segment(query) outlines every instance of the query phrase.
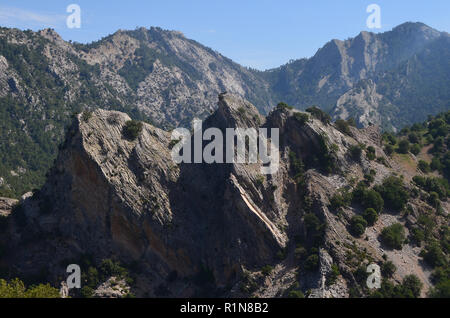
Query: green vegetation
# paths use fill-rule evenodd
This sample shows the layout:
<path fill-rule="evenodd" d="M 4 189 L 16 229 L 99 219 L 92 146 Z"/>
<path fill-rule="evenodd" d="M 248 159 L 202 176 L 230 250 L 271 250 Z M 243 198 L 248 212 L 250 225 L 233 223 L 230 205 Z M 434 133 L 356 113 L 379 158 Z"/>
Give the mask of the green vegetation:
<path fill-rule="evenodd" d="M 352 199 L 352 194 L 345 190 L 341 190 L 336 192 L 330 200 L 330 207 L 332 210 L 337 211 L 341 208 L 346 207 L 351 203 Z"/>
<path fill-rule="evenodd" d="M 362 150 L 361 146 L 359 145 L 351 145 L 349 148 L 348 152 L 350 156 L 353 160 L 358 162 L 361 160 Z"/>
<path fill-rule="evenodd" d="M 34 286 L 34 285 L 27 288 L 24 283 L 20 280 L 16 278 L 8 282 L 4 279 L 0 279 L 0 298 L 61 298 L 58 289 L 52 287 L 48 284 L 42 284 Z"/>
<path fill-rule="evenodd" d="M 418 163 L 418 167 L 422 172 L 427 173 L 429 173 L 431 171 L 430 166 L 426 161 L 421 160 L 420 159 Z"/>
<path fill-rule="evenodd" d="M 314 271 L 318 269 L 319 265 L 319 257 L 317 254 L 313 254 L 309 256 L 308 257 L 305 262 L 304 266 L 307 271 Z"/>
<path fill-rule="evenodd" d="M 394 153 L 395 149 L 394 146 L 390 145 L 392 144 L 387 144 L 386 146 L 385 144 L 384 150 L 385 154 L 389 156 L 390 156 Z"/>
<path fill-rule="evenodd" d="M 366 220 L 361 216 L 359 215 L 355 215 L 357 216 L 353 216 L 350 222 L 350 232 L 356 237 L 360 237 L 363 235 L 368 224 Z"/>
<path fill-rule="evenodd" d="M 340 272 L 338 267 L 336 264 L 332 264 L 330 272 L 327 274 L 326 281 L 326 285 L 329 286 L 333 285 L 336 281 L 340 274 Z"/>
<path fill-rule="evenodd" d="M 25 33 L 27 44 L 16 44 L 7 41 L 7 37 L 0 38 L 0 52 L 6 59 L 10 69 L 19 75 L 15 78 L 9 78 L 7 82 L 6 93 L 0 97 L 0 135 L 2 139 L 0 143 L 0 176 L 6 181 L 0 187 L 0 196 L 18 198 L 25 193 L 41 187 L 45 180 L 45 176 L 57 154 L 58 146 L 63 140 L 71 122 L 71 115 L 78 114 L 83 110 L 99 108 L 120 110 L 127 112 L 135 119 L 147 119 L 135 107 L 128 98 L 118 98 L 118 93 L 108 85 L 99 79 L 100 73 L 99 65 L 90 65 L 80 58 L 70 53 L 65 56 L 73 67 L 73 76 L 63 79 L 58 72 L 53 71 L 53 67 L 46 55 L 49 41 L 35 33 Z M 19 88 L 24 88 L 24 93 L 18 92 Z M 83 119 L 88 120 L 87 111 Z M 69 91 L 72 97 L 67 99 Z"/>
<path fill-rule="evenodd" d="M 436 268 L 431 277 L 432 281 L 435 285 L 429 292 L 429 297 L 436 298 L 450 298 L 450 266 L 445 266 L 447 267 L 442 267 Z"/>
<path fill-rule="evenodd" d="M 396 270 L 396 266 L 390 261 L 385 261 L 381 266 L 381 271 L 382 277 L 389 278 L 391 278 L 395 272 Z"/>
<path fill-rule="evenodd" d="M 271 274 L 273 270 L 273 267 L 269 265 L 265 265 L 261 270 L 262 274 L 265 276 L 267 276 Z"/>
<path fill-rule="evenodd" d="M 405 240 L 405 231 L 403 225 L 400 224 L 400 223 L 396 223 L 383 229 L 381 235 L 382 242 L 388 246 L 389 247 L 395 249 L 402 249 L 402 246 Z"/>
<path fill-rule="evenodd" d="M 290 290 L 288 294 L 288 298 L 305 298 L 305 296 L 302 291 L 298 290 Z"/>
<path fill-rule="evenodd" d="M 398 145 L 398 149 L 397 151 L 402 154 L 406 154 L 408 153 L 410 148 L 410 144 L 408 140 L 404 139 L 400 141 Z"/>
<path fill-rule="evenodd" d="M 294 114 L 294 118 L 301 124 L 299 125 L 303 125 L 309 121 L 309 115 L 304 113 L 299 112 L 295 112 Z"/>
<path fill-rule="evenodd" d="M 415 155 L 418 155 L 420 152 L 422 148 L 419 144 L 413 144 L 410 149 L 410 152 Z"/>
<path fill-rule="evenodd" d="M 306 228 L 308 237 L 309 237 L 313 246 L 318 247 L 323 243 L 323 240 L 325 232 L 326 227 L 326 223 L 320 221 L 320 219 L 313 213 L 307 213 L 304 217 L 304 224 Z"/>
<path fill-rule="evenodd" d="M 305 180 L 304 179 L 304 175 L 305 169 L 302 159 L 297 157 L 297 155 L 292 151 L 289 152 L 290 163 L 294 173 L 294 179 L 298 185 L 302 188 L 303 188 Z"/>
<path fill-rule="evenodd" d="M 383 197 L 385 207 L 386 207 L 398 212 L 402 210 L 408 201 L 409 195 L 408 191 L 405 188 L 403 181 L 399 178 L 394 176 L 390 176 L 383 180 L 382 185 L 373 188 Z"/>
<path fill-rule="evenodd" d="M 283 110 L 292 110 L 293 108 L 294 107 L 290 106 L 284 102 L 280 102 L 277 104 L 277 108 Z"/>
<path fill-rule="evenodd" d="M 429 193 L 434 192 L 438 194 L 440 199 L 443 200 L 450 196 L 450 187 L 448 182 L 446 179 L 437 177 L 430 177 L 415 176 L 413 179 L 414 183 L 419 187 Z"/>
<path fill-rule="evenodd" d="M 363 216 L 369 226 L 373 226 L 377 220 L 378 218 L 378 213 L 374 210 L 376 209 L 370 208 L 368 208 L 364 211 Z"/>
<path fill-rule="evenodd" d="M 307 108 L 305 111 L 311 113 L 312 116 L 319 120 L 323 123 L 327 125 L 330 124 L 331 120 L 331 119 L 330 115 L 326 113 L 316 106 L 314 106 Z"/>
<path fill-rule="evenodd" d="M 373 146 L 369 146 L 368 148 L 367 146 L 367 151 L 366 155 L 369 161 L 370 160 L 374 160 L 376 157 L 376 152 L 374 147 Z"/>
<path fill-rule="evenodd" d="M 83 112 L 81 117 L 84 122 L 88 122 L 89 120 L 92 116 L 92 112 L 90 111 L 85 111 Z"/>
<path fill-rule="evenodd" d="M 314 160 L 316 164 L 320 167 L 323 172 L 327 173 L 331 173 L 337 171 L 336 160 L 336 153 L 337 149 L 335 144 L 328 146 L 328 137 L 321 135 L 319 141 L 319 148 L 315 155 Z"/>
<path fill-rule="evenodd" d="M 440 246 L 437 242 L 431 242 L 421 253 L 421 254 L 423 258 L 428 264 L 434 268 L 435 267 L 445 266 L 447 262 L 446 257 Z"/>
<path fill-rule="evenodd" d="M 423 285 L 417 276 L 413 275 L 406 275 L 401 284 L 395 285 L 388 280 L 383 280 L 380 289 L 375 291 L 370 294 L 372 298 L 419 298 Z"/>
<path fill-rule="evenodd" d="M 123 134 L 125 138 L 131 141 L 137 139 L 140 134 L 142 130 L 143 126 L 142 122 L 131 120 L 132 121 L 127 121 L 124 127 L 123 128 Z"/>
<path fill-rule="evenodd" d="M 351 136 L 352 134 L 350 129 L 350 125 L 351 125 L 348 121 L 341 119 L 339 119 L 335 121 L 335 124 L 336 128 L 344 134 Z"/>
<path fill-rule="evenodd" d="M 364 209 L 370 208 L 374 209 L 377 213 L 381 213 L 384 205 L 384 201 L 381 195 L 376 191 L 372 189 L 368 189 L 365 185 L 360 184 L 353 190 L 352 194 L 353 202 L 361 204 Z"/>

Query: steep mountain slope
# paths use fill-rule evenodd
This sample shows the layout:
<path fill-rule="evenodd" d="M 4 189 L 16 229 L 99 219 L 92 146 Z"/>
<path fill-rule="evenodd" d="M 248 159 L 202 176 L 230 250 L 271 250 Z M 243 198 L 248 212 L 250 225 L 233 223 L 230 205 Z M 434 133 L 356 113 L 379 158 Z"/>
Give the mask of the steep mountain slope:
<path fill-rule="evenodd" d="M 356 118 L 361 125 L 367 126 L 370 122 L 381 125 L 385 130 L 394 130 L 410 124 L 422 121 L 430 114 L 436 114 L 450 109 L 450 92 L 448 85 L 450 78 L 450 36 L 444 35 L 425 46 L 421 51 L 392 69 L 378 74 L 371 79 L 359 82 L 351 89 L 339 98 L 332 112 L 333 117 L 345 119 L 352 117 Z"/>
<path fill-rule="evenodd" d="M 187 124 L 194 117 L 204 118 L 213 111 L 217 94 L 225 90 L 245 97 L 259 105 L 262 111 L 268 111 L 273 104 L 267 92 L 267 84 L 251 72 L 208 48 L 184 37 L 181 33 L 167 31 L 157 28 L 121 31 L 90 45 L 73 44 L 64 41 L 51 29 L 35 32 L 1 28 L 0 34 L 0 134 L 2 139 L 0 145 L 0 176 L 4 182 L 0 186 L 0 193 L 16 196 L 41 185 L 45 173 L 56 154 L 56 148 L 73 113 L 78 113 L 82 110 L 99 108 L 120 110 L 129 113 L 134 119 L 144 119 L 160 126 L 169 127 Z"/>
<path fill-rule="evenodd" d="M 389 297 L 388 292 L 398 295 L 424 296 L 431 285 L 430 271 L 419 255 L 422 249 L 412 239 L 405 241 L 406 235 L 412 237 L 416 227 L 421 230 L 421 219 L 428 218 L 427 239 L 448 242 L 448 232 L 442 232 L 448 222 L 448 192 L 443 192 L 438 208 L 427 199 L 428 195 L 410 180 L 412 175 L 405 172 L 403 179 L 395 177 L 403 168 L 403 163 L 384 154 L 380 132 L 374 127 L 358 130 L 352 127 L 344 135 L 334 125 L 281 105 L 264 118 L 259 115 L 255 107 L 240 97 L 228 94 L 221 95 L 217 111 L 206 119 L 203 127 L 233 128 L 259 127 L 280 128 L 280 166 L 276 173 L 263 177 L 260 171 L 262 164 L 175 164 L 171 158 L 170 134 L 145 123 L 135 139 L 127 137 L 126 129 L 129 116 L 120 112 L 97 110 L 87 117 L 80 114 L 75 118 L 43 189 L 24 199 L 9 217 L 7 230 L 2 233 L 9 238 L 2 262 L 10 267 L 8 272 L 45 279 L 59 285 L 69 263 L 81 263 L 84 255 L 91 255 L 93 269 L 111 258 L 126 264 L 135 280 L 130 290 L 138 296 L 263 296 L 278 297 L 306 293 L 311 297 L 344 297 L 372 294 L 365 286 L 365 266 L 374 262 L 391 269 L 385 283 L 398 284 L 393 290 L 381 290 L 382 295 Z M 393 243 L 385 238 L 384 228 L 398 223 L 404 235 Z M 103 286 L 101 281 L 95 280 L 94 287 Z M 389 259 L 398 270 L 386 264 Z M 375 215 L 367 212 L 368 207 L 374 209 Z"/>
<path fill-rule="evenodd" d="M 50 167 L 72 115 L 86 109 L 93 110 L 99 108 L 126 112 L 134 119 L 144 120 L 157 126 L 169 129 L 178 126 L 188 126 L 193 117 L 206 118 L 216 107 L 215 100 L 218 93 L 227 91 L 251 101 L 262 114 L 266 114 L 280 101 L 285 101 L 297 108 L 303 109 L 315 104 L 332 113 L 335 119 L 354 117 L 359 125 L 366 126 L 370 123 L 380 124 L 383 129 L 400 129 L 403 125 L 425 120 L 426 116 L 449 108 L 449 36 L 420 23 L 405 23 L 386 33 L 378 34 L 363 32 L 353 39 L 342 41 L 334 40 L 328 43 L 312 58 L 298 60 L 276 69 L 264 72 L 247 69 L 195 41 L 185 38 L 180 32 L 168 31 L 157 28 L 119 31 L 99 41 L 87 45 L 65 42 L 51 29 L 35 32 L 4 28 L 0 30 L 0 195 L 18 197 L 25 192 L 42 185 L 45 173 Z"/>
<path fill-rule="evenodd" d="M 332 40 L 319 50 L 312 58 L 289 64 L 281 68 L 270 71 L 272 86 L 282 88 L 278 97 L 282 97 L 290 104 L 301 108 L 305 108 L 315 103 L 325 110 L 330 110 L 334 105 L 337 98 L 348 90 L 360 80 L 369 78 L 375 74 L 389 70 L 410 58 L 423 49 L 427 44 L 440 37 L 441 33 L 421 23 L 405 23 L 386 33 L 376 34 L 368 32 L 362 32 L 356 37 L 344 41 L 338 40 Z M 296 75 L 291 79 L 286 79 L 285 70 L 291 69 Z"/>

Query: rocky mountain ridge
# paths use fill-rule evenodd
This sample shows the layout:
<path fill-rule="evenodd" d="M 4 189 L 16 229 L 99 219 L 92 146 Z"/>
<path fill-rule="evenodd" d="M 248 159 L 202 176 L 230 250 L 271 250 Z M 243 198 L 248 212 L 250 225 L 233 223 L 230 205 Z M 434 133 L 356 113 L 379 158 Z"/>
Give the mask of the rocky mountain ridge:
<path fill-rule="evenodd" d="M 345 297 L 368 293 L 357 274 L 359 267 L 373 263 L 393 262 L 397 269 L 393 274 L 393 281 L 399 283 L 411 274 L 416 275 L 424 287 L 421 296 L 431 288 L 430 269 L 421 262 L 419 247 L 407 242 L 399 249 L 389 248 L 380 238 L 383 228 L 399 222 L 409 233 L 421 215 L 431 213 L 432 208 L 420 197 L 411 197 L 407 215 L 387 206 L 364 236 L 355 236 L 351 229 L 355 215 L 362 215 L 366 207 L 362 201 L 336 209 L 333 203 L 333 196 L 355 188 L 369 194 L 373 185 L 380 186 L 405 167 L 384 154 L 380 131 L 374 126 L 361 130 L 351 127 L 349 132 L 343 133 L 334 126 L 311 115 L 281 105 L 263 119 L 254 106 L 237 95 L 221 95 L 217 110 L 204 121 L 204 128 L 268 127 L 280 129 L 280 167 L 276 173 L 265 177 L 260 174 L 261 164 L 176 164 L 172 161 L 170 133 L 145 123 L 134 140 L 123 133 L 131 117 L 120 112 L 100 110 L 76 116 L 42 189 L 24 198 L 20 206 L 12 213 L 6 234 L 9 239 L 5 261 L 16 274 L 35 275 L 45 269 L 46 279 L 58 283 L 64 275 L 67 258 L 75 262 L 83 255 L 91 255 L 97 265 L 102 259 L 111 258 L 129 265 L 136 281 L 130 290 L 138 296 L 160 296 L 189 297 L 197 295 L 282 297 L 295 292 L 304 293 L 311 297 Z M 434 215 L 436 224 L 445 224 L 448 216 L 448 202 L 442 201 L 441 214 Z M 406 174 L 399 192 L 408 193 L 417 188 L 411 181 L 411 175 Z M 352 152 L 358 145 L 365 145 L 358 159 Z M 371 152 L 372 148 L 378 159 L 372 160 L 362 154 Z M 330 278 L 337 268 L 338 273 L 331 284 Z M 372 175 L 371 181 L 358 182 L 365 179 Z"/>
<path fill-rule="evenodd" d="M 298 60 L 276 69 L 263 72 L 245 68 L 209 48 L 185 37 L 179 32 L 163 30 L 155 27 L 149 29 L 141 28 L 131 31 L 121 30 L 94 43 L 84 44 L 65 42 L 52 28 L 35 32 L 4 28 L 0 28 L 0 132 L 3 137 L 0 147 L 0 195 L 18 197 L 27 191 L 41 186 L 46 172 L 50 167 L 72 115 L 86 109 L 92 110 L 99 108 L 126 112 L 134 119 L 143 120 L 167 129 L 188 125 L 194 117 L 204 119 L 216 109 L 216 95 L 226 90 L 252 102 L 262 114 L 266 114 L 281 100 L 302 110 L 314 104 L 332 113 L 335 119 L 354 117 L 359 125 L 366 126 L 370 123 L 380 124 L 383 129 L 398 129 L 407 124 L 425 120 L 427 116 L 448 109 L 448 41 L 448 33 L 437 31 L 421 23 L 405 23 L 389 32 L 378 34 L 363 32 L 356 37 L 345 41 L 335 40 L 328 43 L 311 58 Z M 366 91 L 366 83 L 372 83 Z"/>

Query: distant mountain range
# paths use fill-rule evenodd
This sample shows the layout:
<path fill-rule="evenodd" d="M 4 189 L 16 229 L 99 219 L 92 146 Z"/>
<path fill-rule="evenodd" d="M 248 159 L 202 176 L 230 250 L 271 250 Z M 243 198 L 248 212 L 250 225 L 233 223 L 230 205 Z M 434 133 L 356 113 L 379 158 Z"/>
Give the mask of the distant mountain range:
<path fill-rule="evenodd" d="M 357 37 L 345 41 L 331 40 L 311 58 L 296 60 L 278 68 L 262 72 L 243 67 L 209 48 L 185 37 L 179 32 L 163 30 L 159 28 L 120 31 L 88 45 L 63 41 L 55 31 L 48 29 L 37 32 L 0 28 L 0 194 L 16 195 L 42 184 L 45 171 L 49 168 L 72 114 L 85 110 L 101 108 L 126 112 L 133 118 L 147 121 L 157 126 L 168 129 L 178 126 L 188 126 L 193 117 L 206 118 L 216 107 L 217 95 L 224 91 L 246 98 L 264 115 L 281 100 L 301 110 L 314 104 L 331 113 L 334 118 L 355 118 L 359 125 L 379 124 L 385 130 L 396 130 L 405 125 L 424 120 L 427 116 L 450 109 L 450 38 L 448 33 L 437 31 L 421 23 L 405 23 L 388 32 L 380 34 L 361 32 Z"/>

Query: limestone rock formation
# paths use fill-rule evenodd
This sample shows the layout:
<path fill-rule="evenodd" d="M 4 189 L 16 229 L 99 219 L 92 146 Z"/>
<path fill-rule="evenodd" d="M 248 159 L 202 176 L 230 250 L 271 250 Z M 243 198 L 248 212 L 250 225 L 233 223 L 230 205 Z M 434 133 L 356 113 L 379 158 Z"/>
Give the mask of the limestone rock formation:
<path fill-rule="evenodd" d="M 329 208 L 330 197 L 339 189 L 352 186 L 351 179 L 360 179 L 371 170 L 376 171 L 374 183 L 378 184 L 397 170 L 379 162 L 367 160 L 363 155 L 358 163 L 348 155 L 351 145 L 363 144 L 374 148 L 378 156 L 388 160 L 381 149 L 380 134 L 375 126 L 362 130 L 352 129 L 352 136 L 343 134 L 333 126 L 310 116 L 304 121 L 305 113 L 280 107 L 271 112 L 265 119 L 254 106 L 238 95 L 220 94 L 217 110 L 203 122 L 203 128 L 235 128 L 262 127 L 279 129 L 280 167 L 274 174 L 261 175 L 261 163 L 196 164 L 186 163 L 176 164 L 171 157 L 171 134 L 145 123 L 136 139 L 131 140 L 123 133 L 130 116 L 116 111 L 96 110 L 90 116 L 78 115 L 74 120 L 43 188 L 24 200 L 11 219 L 7 234 L 11 242 L 8 248 L 8 262 L 17 272 L 30 275 L 45 269 L 50 280 L 58 282 L 65 274 L 64 259 L 78 259 L 81 255 L 92 255 L 95 262 L 111 258 L 132 265 L 136 283 L 130 290 L 138 296 L 192 296 L 204 293 L 206 288 L 216 296 L 241 296 L 250 294 L 268 297 L 285 296 L 298 277 L 303 292 L 310 291 L 310 297 L 349 297 L 349 285 L 354 283 L 355 262 L 348 255 L 358 255 L 357 250 L 363 249 L 366 256 L 363 261 L 380 261 L 386 253 L 401 270 L 396 275 L 398 281 L 412 271 L 420 277 L 425 286 L 430 286 L 429 272 L 420 265 L 417 248 L 406 251 L 385 251 L 376 238 L 384 225 L 405 221 L 399 216 L 383 214 L 377 224 L 368 231 L 368 239 L 351 237 L 348 228 L 351 216 L 362 213 L 357 205 L 346 208 L 337 214 Z M 318 268 L 301 267 L 296 255 L 299 242 L 317 257 Z M 334 264 L 342 273 L 334 284 L 328 285 L 327 280 Z M 108 282 L 98 290 L 98 296 L 112 296 Z M 304 219 L 313 217 L 319 222 L 313 227 Z M 406 269 L 402 263 L 406 259 L 409 265 Z M 16 203 L 1 199 L 8 205 Z"/>

